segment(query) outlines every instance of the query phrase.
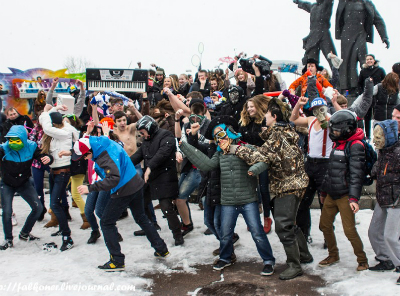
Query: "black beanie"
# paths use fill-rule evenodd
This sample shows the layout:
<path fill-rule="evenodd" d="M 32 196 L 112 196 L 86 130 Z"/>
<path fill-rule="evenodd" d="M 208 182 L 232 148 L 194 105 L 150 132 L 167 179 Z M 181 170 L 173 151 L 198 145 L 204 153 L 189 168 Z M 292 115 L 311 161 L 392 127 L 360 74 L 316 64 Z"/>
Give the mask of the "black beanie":
<path fill-rule="evenodd" d="M 52 112 L 51 114 L 50 112 L 50 117 L 52 121 L 53 124 L 62 124 L 63 120 L 63 117 L 61 113 L 57 112 Z"/>
<path fill-rule="evenodd" d="M 393 108 L 397 110 L 400 111 L 400 104 L 397 105 Z"/>

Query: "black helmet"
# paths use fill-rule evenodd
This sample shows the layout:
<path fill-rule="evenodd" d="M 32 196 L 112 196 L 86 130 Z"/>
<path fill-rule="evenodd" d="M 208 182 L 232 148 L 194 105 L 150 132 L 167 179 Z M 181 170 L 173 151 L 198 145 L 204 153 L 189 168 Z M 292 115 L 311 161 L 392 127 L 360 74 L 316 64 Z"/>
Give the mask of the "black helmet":
<path fill-rule="evenodd" d="M 245 97 L 244 91 L 240 86 L 234 85 L 230 85 L 228 91 L 228 100 L 231 104 L 235 105 Z"/>
<path fill-rule="evenodd" d="M 159 127 L 156 121 L 151 117 L 147 115 L 146 115 L 139 119 L 136 125 L 137 130 L 145 129 L 150 136 L 151 138 L 159 129 Z"/>
<path fill-rule="evenodd" d="M 339 110 L 332 115 L 329 121 L 329 136 L 333 142 L 334 141 L 345 140 L 349 138 L 356 132 L 357 126 L 357 117 L 355 113 L 349 110 Z M 340 135 L 338 136 L 334 135 L 333 131 L 339 131 Z"/>

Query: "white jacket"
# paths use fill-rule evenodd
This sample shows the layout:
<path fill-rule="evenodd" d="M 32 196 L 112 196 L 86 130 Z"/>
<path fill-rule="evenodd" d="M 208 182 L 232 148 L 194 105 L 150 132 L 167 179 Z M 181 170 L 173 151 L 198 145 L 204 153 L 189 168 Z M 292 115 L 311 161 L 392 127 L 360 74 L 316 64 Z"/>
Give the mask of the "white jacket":
<path fill-rule="evenodd" d="M 50 167 L 55 168 L 71 165 L 71 156 L 63 156 L 61 159 L 58 155 L 60 151 L 69 151 L 73 147 L 74 133 L 76 133 L 76 129 L 69 124 L 64 122 L 64 127 L 60 129 L 60 128 L 53 127 L 51 120 L 50 113 L 55 110 L 53 109 L 48 112 L 44 112 L 40 115 L 39 120 L 45 134 L 52 137 L 52 142 L 51 140 L 49 153 L 53 156 L 54 160 Z"/>

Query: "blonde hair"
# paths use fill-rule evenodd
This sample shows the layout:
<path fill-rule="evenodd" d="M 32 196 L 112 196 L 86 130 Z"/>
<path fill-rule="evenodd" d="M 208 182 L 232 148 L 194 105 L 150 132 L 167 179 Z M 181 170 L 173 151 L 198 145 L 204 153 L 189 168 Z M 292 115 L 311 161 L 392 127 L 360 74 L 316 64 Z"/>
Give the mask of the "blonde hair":
<path fill-rule="evenodd" d="M 243 107 L 243 109 L 241 113 L 241 118 L 239 122 L 242 126 L 247 126 L 252 120 L 247 110 L 248 106 L 248 102 L 252 102 L 254 105 L 256 109 L 256 114 L 254 119 L 255 123 L 260 124 L 261 124 L 264 119 L 267 112 L 268 106 L 268 104 L 271 99 L 271 98 L 260 94 L 253 97 L 247 100 Z"/>
<path fill-rule="evenodd" d="M 179 81 L 178 81 L 171 76 L 169 76 L 167 77 L 164 78 L 164 83 L 165 85 L 165 79 L 170 79 L 171 81 L 171 86 L 173 89 L 173 90 L 177 92 L 179 89 Z M 163 90 L 162 89 L 161 94 L 163 94 Z M 164 85 L 162 86 L 164 87 Z"/>

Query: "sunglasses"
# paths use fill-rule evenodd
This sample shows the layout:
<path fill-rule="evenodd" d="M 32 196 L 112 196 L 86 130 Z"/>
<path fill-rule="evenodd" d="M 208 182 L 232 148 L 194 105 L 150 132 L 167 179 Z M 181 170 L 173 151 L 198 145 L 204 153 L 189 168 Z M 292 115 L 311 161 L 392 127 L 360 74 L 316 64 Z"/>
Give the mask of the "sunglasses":
<path fill-rule="evenodd" d="M 64 117 L 62 118 L 73 118 L 75 122 L 76 121 L 76 117 L 75 114 L 67 114 L 62 116 Z"/>
<path fill-rule="evenodd" d="M 217 143 L 222 139 L 223 139 L 227 137 L 227 132 L 223 130 L 220 131 L 216 134 L 214 135 L 214 139 Z"/>

